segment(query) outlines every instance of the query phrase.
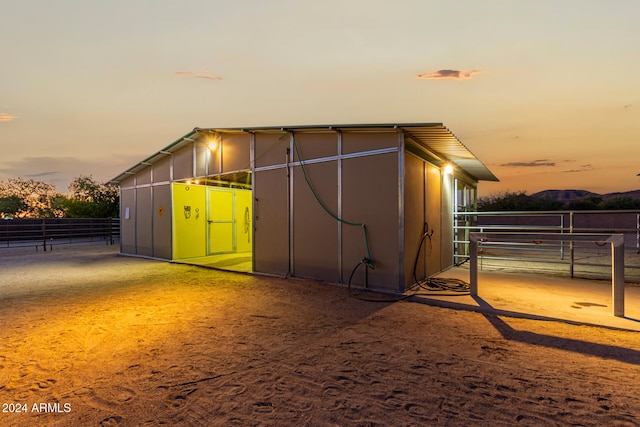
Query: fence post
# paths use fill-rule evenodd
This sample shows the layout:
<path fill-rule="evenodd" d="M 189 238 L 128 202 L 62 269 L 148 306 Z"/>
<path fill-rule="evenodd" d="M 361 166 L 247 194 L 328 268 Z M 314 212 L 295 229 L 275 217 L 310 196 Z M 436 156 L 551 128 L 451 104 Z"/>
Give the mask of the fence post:
<path fill-rule="evenodd" d="M 478 236 L 474 233 L 470 233 L 469 245 L 470 267 L 470 296 L 478 296 Z"/>
<path fill-rule="evenodd" d="M 42 229 L 43 245 L 43 249 L 44 251 L 48 250 L 46 248 L 46 221 L 43 217 L 42 222 Z"/>
<path fill-rule="evenodd" d="M 640 254 L 640 215 L 638 212 L 636 215 L 636 253 Z"/>
<path fill-rule="evenodd" d="M 561 242 L 560 244 L 561 260 L 564 260 L 565 256 L 564 243 L 566 242 L 562 241 Z M 564 234 L 564 214 L 561 214 L 560 217 L 560 224 L 561 234 Z"/>
<path fill-rule="evenodd" d="M 570 277 L 573 278 L 574 276 L 574 243 L 573 238 L 570 242 Z M 570 219 L 570 234 L 573 234 L 574 228 L 574 213 L 572 210 L 569 215 Z"/>
<path fill-rule="evenodd" d="M 625 294 L 624 271 L 624 235 L 619 235 L 617 238 L 613 239 L 611 244 L 612 254 L 612 294 L 613 312 L 614 316 L 624 317 L 624 300 Z"/>

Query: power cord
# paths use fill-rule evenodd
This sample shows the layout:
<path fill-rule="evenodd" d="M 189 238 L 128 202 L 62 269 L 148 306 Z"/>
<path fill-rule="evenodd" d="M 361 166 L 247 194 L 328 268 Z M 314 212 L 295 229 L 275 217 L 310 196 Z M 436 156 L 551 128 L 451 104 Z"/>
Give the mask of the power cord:
<path fill-rule="evenodd" d="M 431 277 L 421 280 L 417 280 L 417 267 L 422 247 L 428 238 L 430 248 L 432 248 L 432 237 L 434 233 L 433 229 L 429 231 L 428 223 L 425 223 L 425 231 L 421 238 L 413 267 L 414 285 L 414 289 L 417 285 L 418 290 L 413 291 L 402 296 L 393 298 L 378 298 L 364 297 L 362 292 L 357 292 L 352 289 L 352 280 L 356 272 L 361 266 L 365 266 L 365 287 L 368 288 L 368 271 L 371 260 L 364 258 L 354 267 L 350 275 L 348 283 L 348 289 L 350 296 L 359 300 L 370 302 L 392 303 L 401 301 L 416 296 L 428 296 L 432 295 L 447 296 L 455 296 L 468 295 L 470 292 L 470 284 L 463 280 L 454 278 L 439 278 Z M 449 292 L 448 294 L 443 292 Z"/>

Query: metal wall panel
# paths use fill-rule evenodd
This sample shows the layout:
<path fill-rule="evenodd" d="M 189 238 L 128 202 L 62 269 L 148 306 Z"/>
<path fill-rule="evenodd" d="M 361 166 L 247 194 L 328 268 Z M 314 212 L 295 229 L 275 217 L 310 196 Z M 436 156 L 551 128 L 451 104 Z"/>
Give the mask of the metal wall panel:
<path fill-rule="evenodd" d="M 206 236 L 206 228 L 207 224 L 206 211 L 206 187 L 201 185 L 188 185 L 180 183 L 172 183 L 172 190 L 173 208 L 172 225 L 173 259 L 180 259 L 205 256 L 207 247 Z"/>
<path fill-rule="evenodd" d="M 152 222 L 150 219 L 150 214 L 152 210 L 152 196 L 151 187 L 136 188 L 135 228 L 136 240 L 136 255 L 153 256 L 153 243 Z"/>
<path fill-rule="evenodd" d="M 222 134 L 222 144 L 223 168 L 222 172 L 229 172 L 233 171 L 246 170 L 250 168 L 250 135 L 246 134 Z"/>
<path fill-rule="evenodd" d="M 328 133 L 295 133 L 296 144 L 302 160 L 314 159 L 319 158 L 336 156 L 338 153 L 338 135 L 335 131 Z M 294 153 L 293 159 L 297 162 L 298 158 L 297 153 Z"/>
<path fill-rule="evenodd" d="M 343 160 L 342 181 L 342 216 L 346 221 L 365 223 L 369 234 L 371 254 L 376 263 L 375 269 L 369 272 L 368 283 L 369 287 L 397 290 L 402 286 L 399 282 L 398 253 L 399 249 L 398 234 L 399 215 L 398 196 L 398 163 L 397 152 L 372 156 L 353 158 Z M 355 265 L 367 255 L 361 227 L 342 225 L 342 251 L 343 281 L 347 281 Z M 364 269 L 360 269 L 360 274 L 354 276 L 353 284 L 365 285 Z M 395 144 L 397 144 L 397 134 L 392 134 Z"/>
<path fill-rule="evenodd" d="M 415 283 L 414 274 L 414 263 L 416 266 L 415 275 L 419 281 L 426 277 L 426 259 L 427 253 L 430 249 L 430 240 L 426 238 L 420 249 L 420 242 L 425 229 L 425 221 L 426 211 L 425 200 L 426 192 L 425 163 L 423 160 L 409 154 L 405 155 L 405 203 L 404 218 L 405 246 L 404 255 L 405 289 L 409 288 Z M 416 264 L 417 255 L 420 250 L 420 255 Z"/>
<path fill-rule="evenodd" d="M 187 144 L 186 146 L 177 151 L 173 155 L 173 166 L 174 180 L 186 179 L 194 177 L 193 162 L 193 144 Z"/>
<path fill-rule="evenodd" d="M 208 147 L 202 142 L 198 142 L 200 143 L 196 143 L 195 148 L 196 152 L 195 163 L 196 168 L 195 175 L 199 177 L 206 176 L 208 171 L 207 168 L 208 167 L 207 163 L 211 153 Z"/>
<path fill-rule="evenodd" d="M 168 155 L 153 165 L 153 182 L 168 182 L 170 179 L 170 169 L 171 157 L 172 156 Z"/>
<path fill-rule="evenodd" d="M 236 248 L 237 252 L 251 252 L 253 247 L 253 192 L 250 190 L 234 189 L 235 197 L 236 221 Z"/>
<path fill-rule="evenodd" d="M 254 237 L 254 271 L 273 274 L 286 275 L 289 271 L 289 222 L 287 182 L 287 172 L 285 168 L 255 172 L 253 185 L 254 197 L 254 218 L 255 222 Z"/>
<path fill-rule="evenodd" d="M 454 187 L 454 176 L 449 174 L 444 174 L 442 178 L 442 186 L 441 190 L 442 200 L 441 228 L 442 232 L 441 241 L 441 254 L 440 271 L 453 265 L 454 261 L 453 242 L 453 219 Z"/>
<path fill-rule="evenodd" d="M 342 134 L 342 154 L 349 154 L 358 152 L 374 150 L 386 148 L 393 148 L 398 146 L 398 132 L 380 132 L 376 133 L 370 132 L 354 132 L 344 131 Z M 397 176 L 394 181 L 397 183 Z"/>
<path fill-rule="evenodd" d="M 314 196 L 304 177 L 302 167 L 298 166 L 293 169 L 293 232 L 294 264 L 293 273 L 297 276 L 310 277 L 336 283 L 340 282 L 340 274 L 338 266 L 338 233 L 339 225 L 338 221 L 325 212 Z M 336 216 L 338 211 L 338 161 L 304 165 L 304 169 L 315 192 L 326 208 Z M 316 138 L 318 144 L 327 142 Z M 335 135 L 324 135 L 330 137 Z"/>
<path fill-rule="evenodd" d="M 131 188 L 126 188 L 123 186 L 121 190 L 120 207 L 120 213 L 121 233 L 120 237 L 121 243 L 121 252 L 125 254 L 136 254 L 135 237 L 136 228 L 135 225 L 136 220 L 135 209 L 135 189 Z M 133 185 L 133 182 L 127 182 L 128 185 Z"/>
<path fill-rule="evenodd" d="M 207 164 L 208 162 L 207 170 L 209 175 L 213 175 L 221 173 L 221 151 L 219 147 L 215 148 L 217 149 L 212 150 L 208 150 L 209 152 L 207 155 Z"/>
<path fill-rule="evenodd" d="M 153 210 L 152 214 L 153 234 L 153 256 L 157 258 L 167 259 L 171 259 L 172 254 L 171 239 L 172 214 L 171 199 L 171 186 L 167 184 L 153 187 Z"/>
<path fill-rule="evenodd" d="M 141 185 L 146 185 L 151 183 L 151 167 L 147 167 L 137 173 L 136 174 L 136 185 L 140 186 Z"/>
<path fill-rule="evenodd" d="M 255 167 L 261 167 L 282 164 L 286 163 L 286 156 L 287 150 L 290 146 L 290 140 L 289 135 L 284 133 L 259 133 L 255 134 Z"/>
<path fill-rule="evenodd" d="M 443 239 L 443 224 L 441 218 L 442 212 L 441 207 L 442 203 L 441 186 L 442 179 L 440 169 L 428 163 L 425 163 L 426 185 L 425 191 L 426 207 L 426 217 L 425 221 L 428 225 L 429 230 L 434 230 L 429 243 L 426 253 L 426 275 L 430 276 L 439 272 L 442 270 L 441 263 L 441 245 L 446 243 Z"/>

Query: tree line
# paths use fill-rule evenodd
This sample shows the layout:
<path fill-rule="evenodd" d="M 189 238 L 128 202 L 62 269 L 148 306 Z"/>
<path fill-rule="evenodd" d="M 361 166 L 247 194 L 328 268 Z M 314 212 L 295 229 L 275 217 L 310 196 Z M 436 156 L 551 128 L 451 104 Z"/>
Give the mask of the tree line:
<path fill-rule="evenodd" d="M 488 212 L 511 211 L 543 211 L 566 210 L 636 210 L 640 209 L 640 200 L 625 196 L 620 196 L 605 198 L 598 196 L 587 196 L 566 202 L 564 202 L 554 199 L 527 195 L 526 192 L 507 192 L 499 194 L 478 198 L 478 211 Z"/>
<path fill-rule="evenodd" d="M 58 192 L 55 185 L 47 182 L 32 179 L 10 178 L 5 181 L 0 181 L 0 219 L 17 218 L 114 218 L 119 216 L 119 190 L 116 186 L 94 180 L 92 176 L 78 176 L 68 185 L 69 195 Z"/>

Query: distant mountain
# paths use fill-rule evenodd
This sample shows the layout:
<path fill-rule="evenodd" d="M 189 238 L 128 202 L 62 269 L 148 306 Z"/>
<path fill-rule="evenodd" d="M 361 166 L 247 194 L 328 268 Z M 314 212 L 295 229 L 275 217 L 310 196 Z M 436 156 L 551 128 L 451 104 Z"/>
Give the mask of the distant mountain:
<path fill-rule="evenodd" d="M 532 194 L 533 197 L 549 200 L 556 200 L 562 202 L 567 202 L 579 199 L 588 196 L 603 197 L 596 193 L 591 192 L 584 190 L 545 190 Z"/>
<path fill-rule="evenodd" d="M 640 190 L 634 190 L 626 192 L 618 192 L 603 194 L 594 193 L 586 190 L 545 190 L 532 194 L 532 197 L 535 197 L 548 200 L 556 200 L 564 203 L 590 196 L 595 197 L 600 197 L 604 200 L 610 199 L 616 197 L 628 197 L 634 199 L 640 199 Z"/>
<path fill-rule="evenodd" d="M 602 195 L 603 199 L 607 199 L 617 197 L 628 197 L 634 199 L 640 199 L 640 190 L 631 190 L 633 191 L 623 192 L 619 192 L 609 193 Z"/>

